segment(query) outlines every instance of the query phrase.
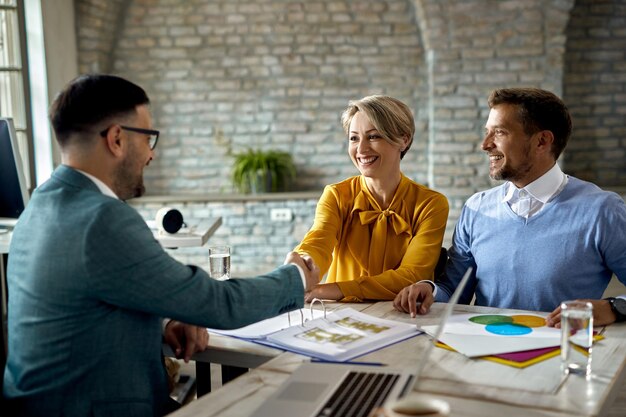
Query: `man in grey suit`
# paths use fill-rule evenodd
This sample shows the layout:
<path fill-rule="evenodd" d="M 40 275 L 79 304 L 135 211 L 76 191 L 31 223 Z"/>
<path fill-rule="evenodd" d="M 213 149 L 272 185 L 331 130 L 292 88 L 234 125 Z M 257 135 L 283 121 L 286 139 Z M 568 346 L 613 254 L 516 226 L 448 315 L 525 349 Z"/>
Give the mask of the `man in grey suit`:
<path fill-rule="evenodd" d="M 312 262 L 293 253 L 287 256 L 286 264 L 267 274 L 250 279 L 222 281 L 211 280 L 201 268 L 180 264 L 164 252 L 139 214 L 123 201 L 144 194 L 143 170 L 153 158 L 158 132 L 153 130 L 148 97 L 141 87 L 119 77 L 104 75 L 87 75 L 73 80 L 55 100 L 51 108 L 51 120 L 62 155 L 62 163 L 47 182 L 37 189 L 14 230 L 8 265 L 8 353 L 3 392 L 14 415 L 25 416 L 158 416 L 171 411 L 161 352 L 163 338 L 180 351 L 186 341 L 185 358 L 207 346 L 207 334 L 203 327 L 235 328 L 303 306 L 305 292 L 319 281 L 319 272 Z M 163 332 L 161 319 L 166 317 L 172 319 Z"/>

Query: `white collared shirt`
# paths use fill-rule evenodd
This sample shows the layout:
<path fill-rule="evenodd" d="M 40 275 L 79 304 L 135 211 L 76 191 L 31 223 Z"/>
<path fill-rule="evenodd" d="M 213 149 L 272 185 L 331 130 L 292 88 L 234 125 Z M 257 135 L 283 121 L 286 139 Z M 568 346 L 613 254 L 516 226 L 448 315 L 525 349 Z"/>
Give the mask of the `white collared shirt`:
<path fill-rule="evenodd" d="M 96 177 L 86 172 L 79 169 L 74 168 L 74 169 L 87 177 L 97 186 L 101 193 L 110 197 L 117 199 L 119 199 L 119 197 L 102 181 Z"/>
<path fill-rule="evenodd" d="M 562 171 L 559 166 L 556 164 L 543 175 L 528 185 L 520 189 L 510 182 L 507 183 L 507 193 L 501 202 L 506 202 L 517 215 L 526 219 L 538 213 L 546 204 L 560 193 L 567 184 L 568 178 Z"/>

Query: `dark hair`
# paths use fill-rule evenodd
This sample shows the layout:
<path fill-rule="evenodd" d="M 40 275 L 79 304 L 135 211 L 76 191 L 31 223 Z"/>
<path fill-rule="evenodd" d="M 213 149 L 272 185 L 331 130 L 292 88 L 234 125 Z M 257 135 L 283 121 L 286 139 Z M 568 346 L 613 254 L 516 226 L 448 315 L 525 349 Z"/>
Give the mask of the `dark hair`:
<path fill-rule="evenodd" d="M 149 104 L 149 99 L 145 91 L 136 84 L 117 76 L 99 74 L 97 75 L 82 75 L 71 81 L 56 97 L 50 109 L 50 119 L 59 145 L 64 146 L 72 134 L 94 131 L 107 126 L 97 126 L 113 117 L 126 116 L 134 112 L 139 105 Z"/>
<path fill-rule="evenodd" d="M 492 91 L 488 99 L 488 104 L 490 108 L 500 104 L 512 104 L 517 106 L 520 120 L 527 135 L 531 135 L 542 130 L 550 130 L 554 136 L 554 140 L 551 150 L 556 160 L 566 146 L 572 132 L 572 123 L 569 111 L 561 99 L 549 91 L 536 88 L 509 88 Z"/>

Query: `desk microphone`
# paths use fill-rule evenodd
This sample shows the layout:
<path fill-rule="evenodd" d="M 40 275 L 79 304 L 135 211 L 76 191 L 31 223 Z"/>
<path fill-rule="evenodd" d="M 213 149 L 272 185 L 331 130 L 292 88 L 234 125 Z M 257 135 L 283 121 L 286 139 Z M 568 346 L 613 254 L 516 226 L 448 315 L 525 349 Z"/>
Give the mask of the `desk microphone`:
<path fill-rule="evenodd" d="M 182 214 L 179 210 L 169 207 L 163 207 L 157 211 L 156 216 L 155 222 L 159 232 L 165 232 L 171 234 L 173 234 L 179 231 L 185 223 L 184 223 Z"/>

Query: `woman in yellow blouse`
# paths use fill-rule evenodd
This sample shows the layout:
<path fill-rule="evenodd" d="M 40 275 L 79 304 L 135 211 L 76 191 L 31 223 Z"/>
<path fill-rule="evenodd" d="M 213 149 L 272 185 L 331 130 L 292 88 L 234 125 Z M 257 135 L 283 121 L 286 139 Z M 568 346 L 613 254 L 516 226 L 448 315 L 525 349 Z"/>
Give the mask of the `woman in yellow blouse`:
<path fill-rule="evenodd" d="M 440 252 L 449 209 L 447 200 L 443 195 L 413 181 L 403 175 L 400 169 L 400 161 L 412 144 L 415 127 L 411 111 L 403 102 L 387 96 L 374 95 L 350 102 L 342 117 L 342 123 L 349 139 L 349 156 L 361 175 L 325 187 L 317 207 L 314 224 L 295 251 L 304 256 L 309 255 L 320 269 L 320 277 L 328 272 L 326 283 L 317 285 L 306 297 L 307 301 L 317 298 L 350 301 L 373 300 L 392 300 L 401 289 L 420 280 L 431 280 Z"/>

